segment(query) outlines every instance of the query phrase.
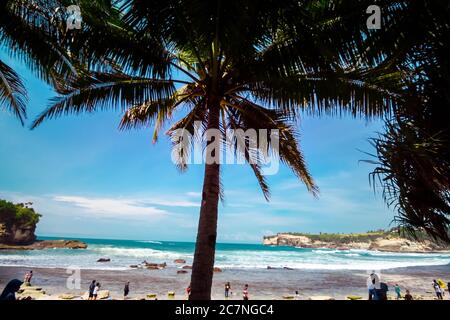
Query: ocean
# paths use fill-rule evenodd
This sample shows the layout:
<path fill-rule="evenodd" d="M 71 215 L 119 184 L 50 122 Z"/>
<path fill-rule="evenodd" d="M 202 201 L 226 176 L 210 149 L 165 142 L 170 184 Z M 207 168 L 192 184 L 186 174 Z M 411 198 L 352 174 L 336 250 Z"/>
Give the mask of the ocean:
<path fill-rule="evenodd" d="M 269 266 L 273 268 L 286 268 L 312 270 L 381 270 L 396 268 L 422 266 L 438 266 L 450 264 L 450 253 L 392 253 L 362 250 L 348 250 L 314 249 L 274 246 L 266 246 L 259 244 L 244 244 L 218 243 L 216 253 L 216 266 L 223 269 L 240 270 L 265 269 Z M 52 249 L 21 251 L 0 251 L 0 266 L 52 268 L 60 268 L 77 267 L 82 269 L 105 270 L 130 270 L 130 265 L 136 265 L 145 261 L 155 263 L 161 263 L 166 262 L 169 266 L 182 267 L 174 264 L 173 259 L 185 259 L 187 265 L 192 264 L 193 253 L 195 244 L 190 242 L 162 241 L 150 240 L 144 241 L 122 240 L 84 239 L 78 239 L 88 244 L 88 249 Z M 102 263 L 96 262 L 100 258 L 110 258 L 110 262 Z M 63 239 L 54 237 L 38 237 L 42 240 Z"/>

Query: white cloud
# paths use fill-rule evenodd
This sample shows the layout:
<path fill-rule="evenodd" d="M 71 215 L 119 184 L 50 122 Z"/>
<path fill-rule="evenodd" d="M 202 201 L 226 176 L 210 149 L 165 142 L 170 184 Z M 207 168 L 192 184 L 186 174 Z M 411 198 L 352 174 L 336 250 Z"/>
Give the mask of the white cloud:
<path fill-rule="evenodd" d="M 202 193 L 200 192 L 187 192 L 186 195 L 190 197 L 201 197 Z"/>
<path fill-rule="evenodd" d="M 219 243 L 220 241 L 231 242 L 236 242 L 238 243 L 243 242 L 241 243 L 248 242 L 253 242 L 257 243 L 261 242 L 261 236 L 253 234 L 245 233 L 246 232 L 242 232 L 238 233 L 227 233 L 219 234 Z"/>
<path fill-rule="evenodd" d="M 67 196 L 62 195 L 58 196 L 54 196 L 53 200 L 70 204 L 77 207 L 84 209 L 94 214 L 105 216 L 161 216 L 167 214 L 166 210 L 162 210 L 155 207 L 147 206 L 139 201 L 131 199 L 109 198 L 92 198 L 77 196 Z"/>
<path fill-rule="evenodd" d="M 142 203 L 146 203 L 154 205 L 166 206 L 171 207 L 200 207 L 200 201 L 196 202 L 185 200 L 168 199 L 160 198 L 149 198 L 140 200 Z"/>

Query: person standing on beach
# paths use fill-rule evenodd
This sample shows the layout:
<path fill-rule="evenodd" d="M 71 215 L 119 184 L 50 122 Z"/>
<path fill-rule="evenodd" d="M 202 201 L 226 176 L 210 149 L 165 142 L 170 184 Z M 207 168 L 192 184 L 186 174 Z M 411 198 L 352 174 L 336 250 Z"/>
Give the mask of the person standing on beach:
<path fill-rule="evenodd" d="M 230 282 L 227 282 L 225 285 L 225 298 L 228 298 L 229 297 L 229 293 L 231 288 Z"/>
<path fill-rule="evenodd" d="M 129 282 L 126 282 L 124 289 L 124 300 L 126 299 L 129 293 Z"/>
<path fill-rule="evenodd" d="M 98 293 L 100 289 L 100 285 L 101 286 L 99 282 L 97 282 L 94 288 L 93 293 L 93 300 L 97 300 Z"/>
<path fill-rule="evenodd" d="M 243 291 L 243 300 L 249 300 L 248 284 L 245 284 Z"/>
<path fill-rule="evenodd" d="M 31 269 L 29 273 L 26 273 L 24 280 L 24 284 L 27 286 L 31 286 L 31 280 L 33 276 L 33 272 Z"/>
<path fill-rule="evenodd" d="M 189 300 L 189 298 L 191 294 L 191 285 L 189 285 L 186 289 L 187 300 Z"/>
<path fill-rule="evenodd" d="M 92 280 L 92 281 L 89 287 L 89 295 L 88 300 L 92 300 L 94 296 L 93 297 L 94 291 L 94 289 L 96 284 L 96 280 Z"/>
<path fill-rule="evenodd" d="M 368 300 L 379 300 L 377 290 L 379 287 L 379 278 L 377 274 L 374 273 L 376 272 L 372 272 L 369 276 L 366 282 L 367 282 L 368 293 L 369 295 Z M 377 289 L 377 285 L 378 283 L 378 287 Z"/>
<path fill-rule="evenodd" d="M 411 295 L 409 290 L 406 290 L 406 293 L 404 297 L 405 300 L 413 300 L 413 299 L 412 295 Z"/>
<path fill-rule="evenodd" d="M 439 285 L 436 281 L 437 280 L 433 280 L 433 287 L 435 291 L 436 295 L 439 300 L 443 300 L 442 291 L 441 287 Z"/>
<path fill-rule="evenodd" d="M 402 299 L 401 298 L 401 289 L 398 284 L 395 284 L 394 288 L 396 295 L 396 300 Z"/>
<path fill-rule="evenodd" d="M 437 279 L 437 281 L 436 281 L 440 287 L 441 288 L 441 292 L 443 297 L 445 296 L 445 282 L 441 279 Z"/>

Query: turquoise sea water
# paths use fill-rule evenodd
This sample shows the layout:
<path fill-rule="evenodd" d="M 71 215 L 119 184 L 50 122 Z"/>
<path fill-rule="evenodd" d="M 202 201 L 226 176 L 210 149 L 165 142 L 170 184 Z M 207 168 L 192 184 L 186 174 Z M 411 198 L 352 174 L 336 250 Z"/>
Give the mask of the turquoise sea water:
<path fill-rule="evenodd" d="M 391 253 L 362 250 L 309 249 L 303 248 L 267 246 L 256 244 L 218 244 L 216 254 L 216 266 L 227 269 L 265 269 L 269 266 L 277 268 L 287 267 L 297 269 L 338 270 L 352 270 L 387 269 L 399 267 L 441 265 L 446 265 L 450 263 L 450 254 L 438 253 L 419 254 L 415 253 Z M 156 241 L 152 240 L 144 241 L 91 239 L 78 239 L 87 243 L 89 247 L 85 250 L 59 249 L 33 250 L 29 251 L 0 251 L 0 266 L 17 266 L 58 268 L 77 267 L 89 269 L 104 269 L 125 270 L 144 261 L 159 263 L 166 262 L 169 266 L 174 265 L 173 260 L 178 259 L 185 259 L 187 264 L 191 264 L 194 250 L 194 242 Z M 107 263 L 98 263 L 97 260 L 102 257 L 112 259 Z M 41 237 L 38 239 L 62 239 L 51 237 Z"/>

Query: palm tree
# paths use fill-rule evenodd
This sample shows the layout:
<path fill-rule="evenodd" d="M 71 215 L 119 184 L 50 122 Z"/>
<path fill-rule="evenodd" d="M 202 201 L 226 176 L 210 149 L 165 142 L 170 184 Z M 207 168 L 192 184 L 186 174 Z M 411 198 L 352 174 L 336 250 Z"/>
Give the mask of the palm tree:
<path fill-rule="evenodd" d="M 374 117 L 384 114 L 391 106 L 391 100 L 372 83 L 366 72 L 354 68 L 350 63 L 354 57 L 341 55 L 332 38 L 329 8 L 320 1 L 200 1 L 148 1 L 124 0 L 115 5 L 105 1 L 95 14 L 89 14 L 90 2 L 80 1 L 83 18 L 83 29 L 73 33 L 73 37 L 60 43 L 76 59 L 78 67 L 76 75 L 68 77 L 64 87 L 57 88 L 60 95 L 52 100 L 50 105 L 32 124 L 33 129 L 46 120 L 66 114 L 80 114 L 109 108 L 122 110 L 124 114 L 120 125 L 121 129 L 155 126 L 153 140 L 156 141 L 162 128 L 177 114 L 182 119 L 171 124 L 168 134 L 173 137 L 177 129 L 193 132 L 206 142 L 206 154 L 220 153 L 223 146 L 228 146 L 243 154 L 255 174 L 265 197 L 269 199 L 269 188 L 261 169 L 261 163 L 248 147 L 237 148 L 237 139 L 227 144 L 221 139 L 220 148 L 212 147 L 214 140 L 206 138 L 205 129 L 216 129 L 223 133 L 229 129 L 279 129 L 279 150 L 275 146 L 275 141 L 268 135 L 269 153 L 275 153 L 305 185 L 312 194 L 317 194 L 318 189 L 307 169 L 299 144 L 295 124 L 301 110 L 315 114 L 347 112 L 356 116 Z M 205 163 L 201 205 L 191 281 L 191 299 L 210 299 L 217 232 L 218 204 L 221 192 L 220 163 Z M 179 153 L 180 169 L 186 169 L 186 149 Z M 194 132 L 196 120 L 202 124 L 200 130 Z"/>
<path fill-rule="evenodd" d="M 17 58 L 28 67 L 38 77 L 56 88 L 61 80 L 74 72 L 73 61 L 69 63 L 67 52 L 63 50 L 58 50 L 59 38 L 63 37 L 66 33 L 63 26 L 62 16 L 56 14 L 56 8 L 63 7 L 65 1 L 41 0 L 6 0 L 0 2 L 0 44 L 10 56 Z M 9 65 L 0 59 L 0 106 L 9 110 L 18 118 L 23 126 L 26 117 L 27 92 L 23 82 L 19 75 Z"/>
<path fill-rule="evenodd" d="M 423 230 L 435 240 L 450 242 L 450 220 L 448 215 L 450 211 L 450 176 L 449 147 L 447 133 L 442 131 L 437 133 L 429 131 L 429 127 L 415 119 L 394 119 L 386 122 L 386 132 L 371 140 L 376 150 L 376 160 L 370 162 L 377 166 L 370 175 L 373 185 L 381 185 L 383 192 L 383 197 L 387 204 L 395 208 L 397 212 L 396 222 L 404 227 L 400 229 L 414 237 L 421 236 L 419 230 Z"/>
<path fill-rule="evenodd" d="M 376 167 L 371 176 L 371 182 L 382 186 L 384 201 L 398 213 L 394 221 L 410 233 L 424 231 L 433 238 L 449 243 L 450 215 L 450 125 L 448 120 L 450 115 L 450 66 L 448 60 L 450 55 L 449 26 L 450 4 L 447 0 L 425 1 L 391 1 L 385 0 L 378 3 L 383 6 L 383 26 L 381 30 L 368 34 L 365 40 L 366 53 L 364 59 L 369 60 L 382 60 L 383 71 L 386 79 L 391 74 L 401 75 L 395 81 L 395 90 L 400 96 L 394 115 L 386 118 L 385 125 L 386 130 L 372 141 L 376 151 Z"/>

